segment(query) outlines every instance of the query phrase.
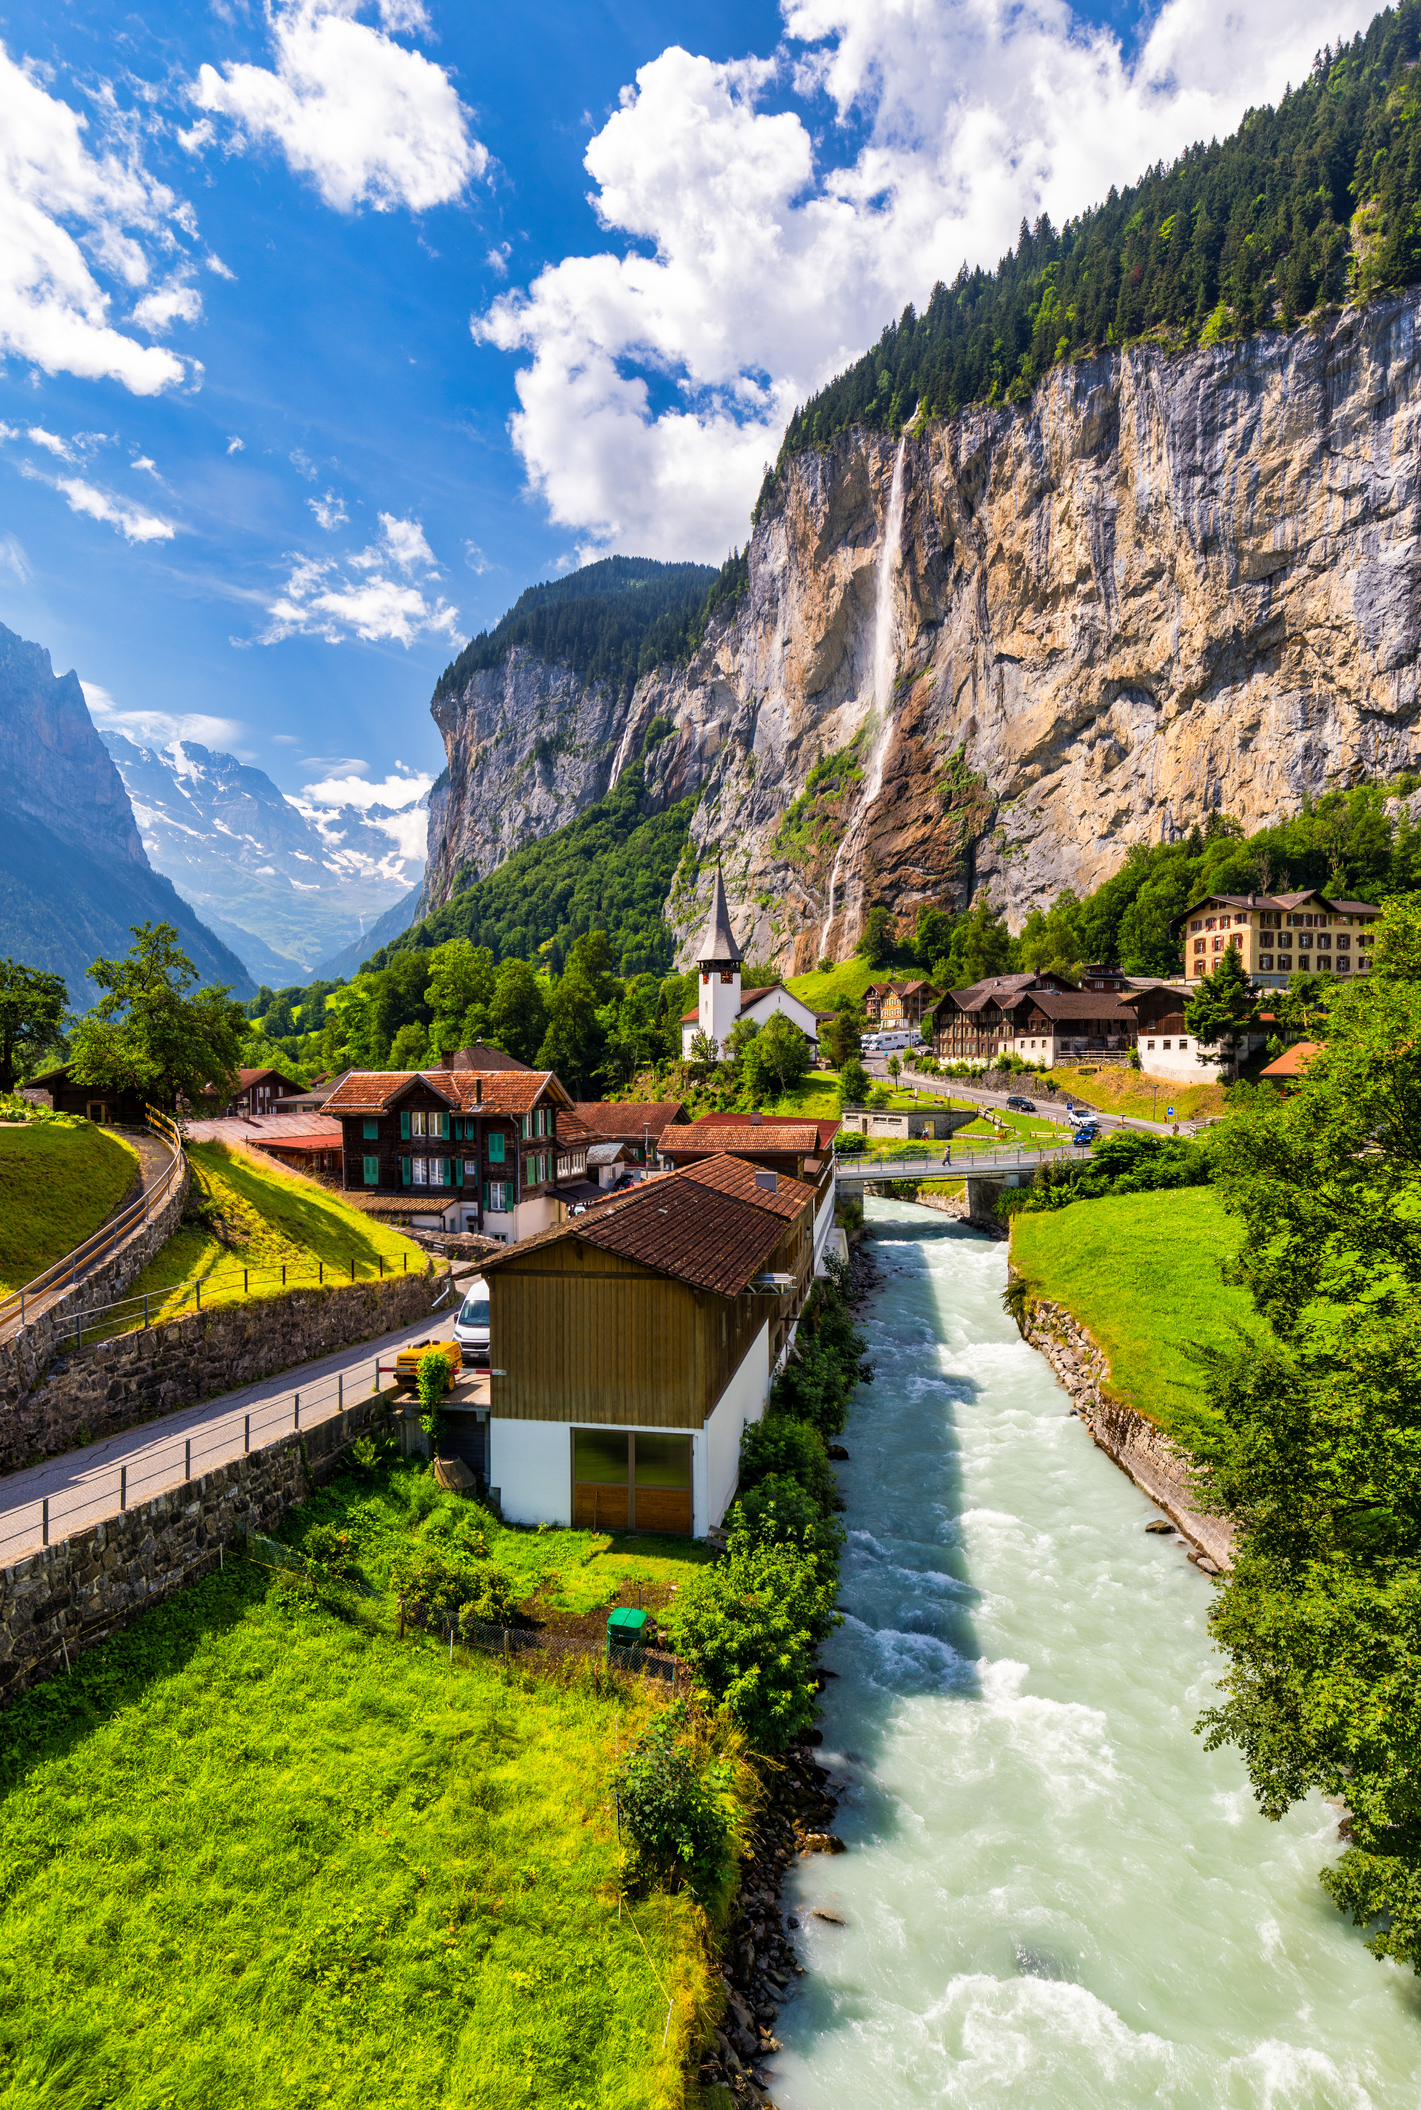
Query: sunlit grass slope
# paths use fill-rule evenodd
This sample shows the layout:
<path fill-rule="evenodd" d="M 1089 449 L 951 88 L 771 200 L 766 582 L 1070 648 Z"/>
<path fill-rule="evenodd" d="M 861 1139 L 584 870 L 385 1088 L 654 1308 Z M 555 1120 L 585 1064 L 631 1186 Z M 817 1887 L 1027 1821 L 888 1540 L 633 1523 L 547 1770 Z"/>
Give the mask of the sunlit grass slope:
<path fill-rule="evenodd" d="M 1202 1372 L 1186 1352 L 1192 1345 L 1219 1346 L 1232 1339 L 1236 1323 L 1256 1333 L 1261 1327 L 1247 1293 L 1222 1281 L 1222 1265 L 1236 1250 L 1240 1230 L 1207 1186 L 1078 1202 L 1060 1211 L 1018 1215 L 1012 1225 L 1011 1257 L 1034 1292 L 1066 1307 L 1098 1340 L 1111 1363 L 1110 1391 L 1190 1447 L 1206 1451 L 1217 1429 L 1203 1400 Z"/>
<path fill-rule="evenodd" d="M 101 1227 L 131 1185 L 138 1171 L 138 1155 L 128 1142 L 87 1122 L 65 1125 L 47 1122 L 0 1128 L 0 1289 L 16 1288 L 33 1279 Z"/>

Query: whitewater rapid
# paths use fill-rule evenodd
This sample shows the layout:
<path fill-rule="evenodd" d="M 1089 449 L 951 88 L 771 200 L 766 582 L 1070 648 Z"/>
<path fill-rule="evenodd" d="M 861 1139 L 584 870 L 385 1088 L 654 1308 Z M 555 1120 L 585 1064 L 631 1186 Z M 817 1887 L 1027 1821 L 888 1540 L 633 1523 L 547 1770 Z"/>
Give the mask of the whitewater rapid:
<path fill-rule="evenodd" d="M 1192 1727 L 1222 1668 L 1205 1630 L 1211 1588 L 1174 1542 L 1144 1532 L 1156 1511 L 1067 1414 L 1068 1399 L 1001 1309 L 1005 1249 L 907 1203 L 869 1202 L 882 1281 L 864 1317 L 879 1378 L 859 1396 L 846 1434 L 843 1629 L 829 1642 L 822 1759 L 849 1788 L 837 1824 L 850 1851 L 798 1863 L 785 1892 L 807 1973 L 780 2015 L 772 2095 L 782 2110 L 914 2110 L 919 2104 L 1054 2110 L 1160 2105 L 1176 2110 L 1378 2110 L 1421 2103 L 1421 1984 L 1409 1970 L 1376 1962 L 1321 1890 L 1316 1873 L 1337 1852 L 1336 1812 L 1316 1797 L 1274 1826 L 1259 1816 L 1237 1756 L 1207 1752 Z M 816 1904 L 842 1916 L 843 1927 L 811 1917 Z"/>

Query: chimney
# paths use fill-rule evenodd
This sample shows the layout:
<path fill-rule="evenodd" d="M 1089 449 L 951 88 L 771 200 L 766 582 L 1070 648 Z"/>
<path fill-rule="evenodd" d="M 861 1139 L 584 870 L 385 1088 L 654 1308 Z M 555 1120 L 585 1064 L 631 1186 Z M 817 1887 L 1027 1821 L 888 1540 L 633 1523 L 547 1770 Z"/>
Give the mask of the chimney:
<path fill-rule="evenodd" d="M 751 1112 L 749 1116 L 749 1125 L 756 1126 L 762 1125 L 763 1117 L 760 1112 Z"/>
<path fill-rule="evenodd" d="M 777 1173 L 773 1171 L 766 1171 L 762 1170 L 755 1173 L 755 1183 L 758 1188 L 770 1194 L 777 1193 Z"/>
<path fill-rule="evenodd" d="M 474 1080 L 475 1108 L 481 1108 L 482 1102 L 482 1077 L 476 1074 Z"/>

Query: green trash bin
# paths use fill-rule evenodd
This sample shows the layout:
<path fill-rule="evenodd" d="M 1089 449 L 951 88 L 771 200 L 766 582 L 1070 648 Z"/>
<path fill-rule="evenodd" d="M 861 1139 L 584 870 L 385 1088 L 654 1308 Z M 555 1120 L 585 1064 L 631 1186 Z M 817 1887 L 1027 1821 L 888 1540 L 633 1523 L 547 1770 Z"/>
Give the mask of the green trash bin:
<path fill-rule="evenodd" d="M 646 1610 L 628 1607 L 619 1607 L 610 1614 L 607 1623 L 607 1655 L 610 1662 L 619 1650 L 642 1648 L 646 1646 L 646 1631 L 651 1617 Z"/>

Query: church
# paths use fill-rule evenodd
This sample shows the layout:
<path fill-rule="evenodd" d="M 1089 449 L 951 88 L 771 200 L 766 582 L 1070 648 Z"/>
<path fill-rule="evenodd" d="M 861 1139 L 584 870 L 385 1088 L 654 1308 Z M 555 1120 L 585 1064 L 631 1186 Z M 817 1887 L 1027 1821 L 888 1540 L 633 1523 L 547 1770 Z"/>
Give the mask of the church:
<path fill-rule="evenodd" d="M 720 866 L 716 871 L 710 915 L 697 947 L 698 1007 L 682 1016 L 682 1059 L 692 1060 L 692 1044 L 698 1032 L 714 1043 L 717 1060 L 729 1060 L 728 1038 L 734 1025 L 746 1018 L 761 1026 L 777 1011 L 803 1032 L 816 1050 L 821 1016 L 778 982 L 746 990 L 741 987 L 742 954 L 731 927 Z"/>

